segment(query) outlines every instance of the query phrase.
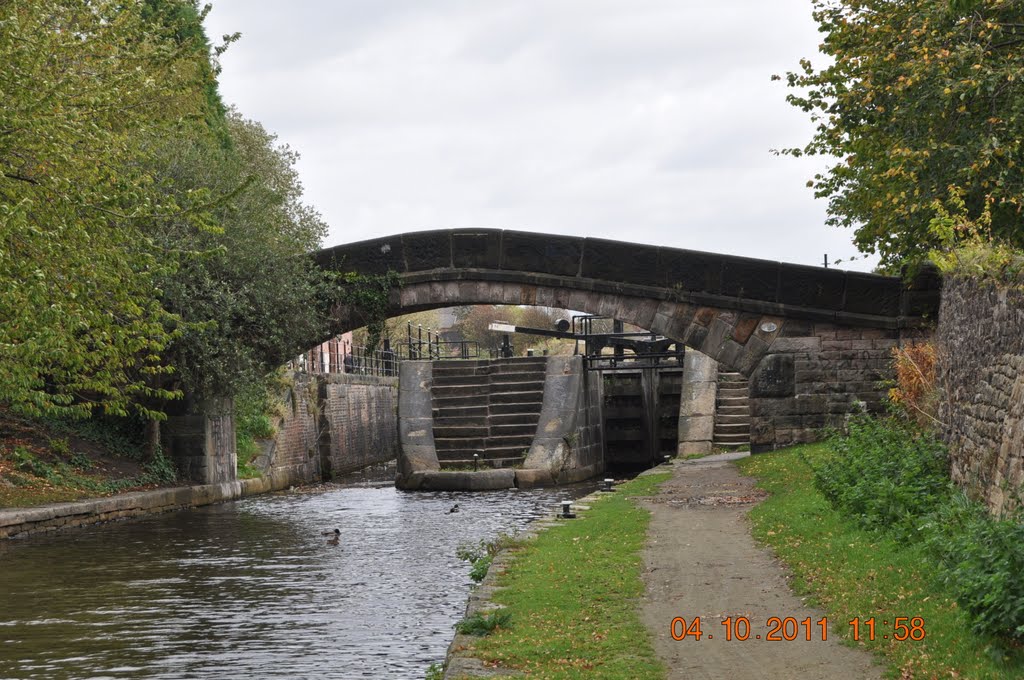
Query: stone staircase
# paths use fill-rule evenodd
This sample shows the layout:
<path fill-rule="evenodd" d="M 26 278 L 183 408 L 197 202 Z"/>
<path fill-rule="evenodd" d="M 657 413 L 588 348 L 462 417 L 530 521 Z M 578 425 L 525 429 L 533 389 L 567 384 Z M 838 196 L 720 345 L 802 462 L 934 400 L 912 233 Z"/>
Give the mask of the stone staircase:
<path fill-rule="evenodd" d="M 534 439 L 541 409 L 546 371 L 546 358 L 526 358 L 434 362 L 432 398 L 435 448 L 442 468 L 473 466 L 473 454 L 478 454 L 481 468 L 511 467 L 522 463 Z"/>
<path fill-rule="evenodd" d="M 719 371 L 718 378 L 713 443 L 715 447 L 732 449 L 747 448 L 750 444 L 750 413 L 748 397 L 749 393 L 749 382 L 741 373 Z"/>

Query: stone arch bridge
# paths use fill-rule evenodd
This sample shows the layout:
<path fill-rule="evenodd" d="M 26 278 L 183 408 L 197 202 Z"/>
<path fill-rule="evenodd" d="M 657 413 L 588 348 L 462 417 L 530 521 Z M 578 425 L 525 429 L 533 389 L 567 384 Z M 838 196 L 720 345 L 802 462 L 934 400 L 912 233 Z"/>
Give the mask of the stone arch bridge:
<path fill-rule="evenodd" d="M 928 271 L 907 285 L 899 278 L 726 255 L 598 239 L 492 229 L 455 229 L 415 232 L 338 246 L 318 252 L 315 260 L 324 268 L 370 275 L 396 272 L 401 283 L 390 297 L 390 316 L 441 307 L 472 304 L 539 305 L 614 317 L 678 341 L 745 375 L 751 375 L 768 355 L 818 343 L 777 342 L 796 337 L 858 342 L 821 347 L 841 351 L 889 350 L 885 343 L 867 343 L 876 340 L 897 340 L 909 333 L 918 334 L 938 312 L 939 278 Z M 356 310 L 338 305 L 333 311 L 337 332 L 365 325 Z"/>
<path fill-rule="evenodd" d="M 678 341 L 751 378 L 751 445 L 754 452 L 814 439 L 823 427 L 840 425 L 861 401 L 870 411 L 879 408 L 885 391 L 878 382 L 888 378 L 892 347 L 908 338 L 928 335 L 938 310 L 941 278 L 928 269 L 908 283 L 899 278 L 726 255 L 598 239 L 491 229 L 455 229 L 408 233 L 324 249 L 315 255 L 321 267 L 370 275 L 396 272 L 402 285 L 390 297 L 390 315 L 448 306 L 472 304 L 540 305 L 614 317 Z M 338 332 L 364 324 L 355 310 L 338 304 L 333 311 Z"/>

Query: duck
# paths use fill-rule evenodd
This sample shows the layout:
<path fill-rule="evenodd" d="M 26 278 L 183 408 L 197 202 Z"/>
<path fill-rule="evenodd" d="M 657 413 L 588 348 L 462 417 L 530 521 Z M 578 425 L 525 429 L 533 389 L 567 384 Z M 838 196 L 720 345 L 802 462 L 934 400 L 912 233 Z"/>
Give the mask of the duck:
<path fill-rule="evenodd" d="M 332 536 L 327 541 L 327 545 L 338 545 L 340 541 L 340 529 L 335 528 L 332 532 L 322 532 L 322 535 L 327 536 Z"/>
<path fill-rule="evenodd" d="M 460 504 L 456 503 L 447 511 L 447 514 L 450 514 L 459 512 L 459 505 Z"/>

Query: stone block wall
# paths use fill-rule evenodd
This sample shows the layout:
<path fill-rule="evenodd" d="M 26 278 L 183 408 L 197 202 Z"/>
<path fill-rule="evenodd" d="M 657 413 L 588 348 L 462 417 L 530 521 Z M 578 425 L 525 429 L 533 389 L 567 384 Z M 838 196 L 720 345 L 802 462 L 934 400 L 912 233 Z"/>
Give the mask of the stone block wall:
<path fill-rule="evenodd" d="M 164 452 L 174 460 L 181 477 L 202 484 L 217 484 L 235 480 L 237 463 L 234 419 L 232 414 L 233 406 L 231 400 L 223 399 L 193 404 L 182 413 L 171 414 L 161 429 L 161 442 Z"/>
<path fill-rule="evenodd" d="M 604 471 L 604 436 L 602 379 L 598 373 L 584 370 L 581 356 L 554 356 L 548 358 L 545 382 L 543 404 L 534 440 L 521 470 L 516 471 L 517 485 L 521 487 L 571 483 L 591 478 Z"/>
<path fill-rule="evenodd" d="M 677 455 L 701 454 L 710 453 L 712 449 L 716 406 L 718 363 L 708 356 L 696 351 L 686 351 L 684 358 L 684 367 L 679 409 L 678 438 Z"/>
<path fill-rule="evenodd" d="M 968 279 L 948 278 L 944 284 L 937 335 L 938 356 L 937 377 L 940 393 L 939 419 L 943 424 L 943 437 L 950 449 L 952 478 L 973 496 L 982 500 L 997 514 L 1019 507 L 1024 491 L 1024 293 Z"/>
<path fill-rule="evenodd" d="M 880 411 L 887 389 L 879 382 L 891 378 L 891 351 L 900 341 L 900 331 L 870 328 L 844 327 L 828 323 L 790 320 L 784 324 L 779 336 L 750 378 L 751 450 L 756 453 L 794 444 L 819 440 L 825 428 L 843 426 L 849 416 L 860 408 L 859 401 L 870 412 Z"/>

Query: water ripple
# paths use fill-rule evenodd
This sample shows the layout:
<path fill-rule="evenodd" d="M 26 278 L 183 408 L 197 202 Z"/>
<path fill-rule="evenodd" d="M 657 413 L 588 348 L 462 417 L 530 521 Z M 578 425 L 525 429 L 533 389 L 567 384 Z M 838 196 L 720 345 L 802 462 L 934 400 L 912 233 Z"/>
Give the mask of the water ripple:
<path fill-rule="evenodd" d="M 77 678 L 422 678 L 428 664 L 442 659 L 454 625 L 463 612 L 469 585 L 468 566 L 454 556 L 457 546 L 523 528 L 530 520 L 553 509 L 566 492 L 541 490 L 482 493 L 405 493 L 392 488 L 361 487 L 257 497 L 227 504 L 8 543 L 0 549 L 0 679 Z M 331 546 L 320 532 L 341 529 L 341 545 Z M 458 502 L 459 513 L 446 512 Z"/>

